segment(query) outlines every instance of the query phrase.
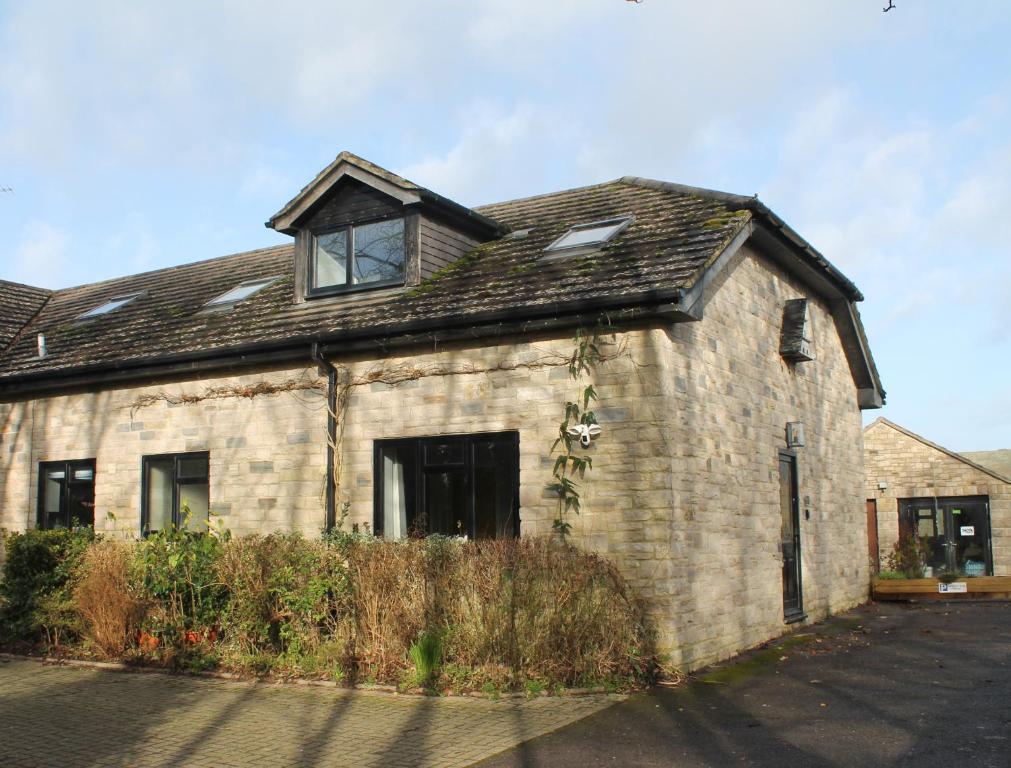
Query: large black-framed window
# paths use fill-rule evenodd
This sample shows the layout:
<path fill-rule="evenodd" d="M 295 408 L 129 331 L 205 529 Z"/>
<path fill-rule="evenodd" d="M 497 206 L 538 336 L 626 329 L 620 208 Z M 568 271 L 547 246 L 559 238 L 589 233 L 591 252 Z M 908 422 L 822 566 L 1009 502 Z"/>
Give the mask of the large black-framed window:
<path fill-rule="evenodd" d="M 390 539 L 434 534 L 461 535 L 481 539 L 519 536 L 519 436 L 517 432 L 502 432 L 375 441 L 374 447 L 374 531 Z"/>
<path fill-rule="evenodd" d="M 41 462 L 39 466 L 39 483 L 37 524 L 40 529 L 62 529 L 79 526 L 94 526 L 94 501 L 95 459 Z"/>
<path fill-rule="evenodd" d="M 309 265 L 309 296 L 313 297 L 360 289 L 399 285 L 404 282 L 406 269 L 405 218 L 400 217 L 353 224 L 333 230 L 314 232 L 311 237 Z"/>
<path fill-rule="evenodd" d="M 142 457 L 142 504 L 141 527 L 143 535 L 171 527 L 182 528 L 195 532 L 206 532 L 208 528 L 209 514 L 209 452 L 191 452 L 186 453 L 153 455 Z"/>

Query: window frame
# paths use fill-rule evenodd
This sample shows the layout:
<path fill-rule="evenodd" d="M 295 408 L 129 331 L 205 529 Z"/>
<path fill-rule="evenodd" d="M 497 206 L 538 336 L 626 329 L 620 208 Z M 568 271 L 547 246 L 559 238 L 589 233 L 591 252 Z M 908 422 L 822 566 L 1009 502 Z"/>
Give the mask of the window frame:
<path fill-rule="evenodd" d="M 90 526 L 80 526 L 94 528 L 94 491 L 97 474 L 95 458 L 86 459 L 43 461 L 38 462 L 38 487 L 36 517 L 36 527 L 41 530 L 57 530 L 48 524 L 48 515 L 45 511 L 45 495 L 46 473 L 54 469 L 63 469 L 65 474 L 61 487 L 61 509 L 59 514 L 65 518 L 67 524 L 66 529 L 71 529 L 69 485 L 73 482 L 73 473 L 76 469 L 89 468 L 92 473 L 91 483 L 92 491 L 92 521 Z"/>
<path fill-rule="evenodd" d="M 609 243 L 621 235 L 634 223 L 635 217 L 631 214 L 610 217 L 605 219 L 573 225 L 543 249 L 547 258 L 585 252 L 596 251 Z M 562 241 L 574 233 L 587 230 L 602 229 L 606 227 L 613 227 L 612 231 L 603 239 L 569 245 L 561 245 Z"/>
<path fill-rule="evenodd" d="M 145 294 L 145 290 L 128 294 L 123 294 L 108 298 L 98 305 L 76 316 L 75 321 L 91 321 L 114 313 L 129 305 Z M 97 311 L 104 307 L 118 302 L 122 302 L 102 312 Z"/>
<path fill-rule="evenodd" d="M 364 219 L 332 227 L 322 228 L 310 231 L 306 267 L 307 283 L 306 298 L 316 298 L 390 287 L 405 286 L 408 270 L 408 225 L 407 216 L 401 215 Z M 354 229 L 368 225 L 397 220 L 402 221 L 403 237 L 403 266 L 402 275 L 398 278 L 360 283 L 353 283 L 355 254 L 354 245 Z M 344 285 L 316 286 L 316 258 L 318 237 L 336 234 L 342 231 L 346 233 L 346 244 L 347 260 L 345 280 Z"/>
<path fill-rule="evenodd" d="M 389 447 L 405 447 L 415 450 L 414 506 L 415 518 L 424 513 L 425 475 L 427 470 L 442 468 L 459 469 L 466 472 L 466 490 L 469 508 L 467 537 L 475 539 L 476 485 L 474 480 L 475 470 L 479 465 L 475 462 L 474 451 L 475 444 L 483 441 L 498 440 L 510 442 L 512 479 L 512 538 L 519 538 L 522 521 L 520 503 L 520 434 L 515 430 L 492 432 L 457 433 L 442 435 L 377 439 L 373 441 L 373 534 L 384 538 L 384 486 L 382 470 L 383 449 Z M 463 461 L 424 462 L 425 446 L 450 444 L 455 443 L 463 447 Z M 434 535 L 429 530 L 424 535 Z"/>
<path fill-rule="evenodd" d="M 141 516 L 140 523 L 141 535 L 145 538 L 153 532 L 149 529 L 150 521 L 149 496 L 149 462 L 173 459 L 172 524 L 174 529 L 179 530 L 181 522 L 179 518 L 180 486 L 206 483 L 208 491 L 208 526 L 210 521 L 210 451 L 195 451 L 191 452 L 167 453 L 146 455 L 142 456 L 141 477 Z M 202 479 L 203 483 L 194 482 L 194 477 L 185 477 L 180 482 L 180 462 L 194 459 L 204 459 L 207 463 L 207 470 Z"/>
<path fill-rule="evenodd" d="M 207 312 L 224 311 L 230 310 L 239 304 L 250 300 L 279 280 L 281 276 L 276 275 L 268 277 L 248 279 L 237 284 L 204 304 L 202 309 Z M 229 301 L 221 301 L 225 296 L 241 288 L 253 285 L 261 286 L 245 297 Z"/>

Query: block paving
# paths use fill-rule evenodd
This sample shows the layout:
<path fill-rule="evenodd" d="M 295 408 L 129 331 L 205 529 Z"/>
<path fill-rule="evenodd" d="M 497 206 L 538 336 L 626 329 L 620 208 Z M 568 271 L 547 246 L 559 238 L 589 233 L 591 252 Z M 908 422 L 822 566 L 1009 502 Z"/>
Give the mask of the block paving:
<path fill-rule="evenodd" d="M 604 709 L 620 699 L 616 696 L 556 697 L 500 700 L 406 696 L 331 688 L 118 672 L 46 664 L 22 659 L 1 659 L 0 664 L 0 763 L 4 768 L 95 767 L 144 768 L 162 766 L 237 768 L 248 766 L 406 766 L 467 766 Z"/>

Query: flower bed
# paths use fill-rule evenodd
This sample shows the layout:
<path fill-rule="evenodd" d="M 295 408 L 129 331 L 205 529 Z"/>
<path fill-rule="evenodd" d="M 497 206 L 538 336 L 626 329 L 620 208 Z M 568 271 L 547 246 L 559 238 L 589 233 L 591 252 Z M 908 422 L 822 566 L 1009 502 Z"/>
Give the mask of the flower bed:
<path fill-rule="evenodd" d="M 368 683 L 439 691 L 538 692 L 566 687 L 624 689 L 650 680 L 657 662 L 642 610 L 611 563 L 551 539 L 470 542 L 440 537 L 394 542 L 363 535 L 337 534 L 313 541 L 292 533 L 236 538 L 168 532 L 140 541 L 95 540 L 87 533 L 32 531 L 7 537 L 7 563 L 0 587 L 0 637 L 7 649 L 191 670 L 333 680 L 345 684 Z"/>

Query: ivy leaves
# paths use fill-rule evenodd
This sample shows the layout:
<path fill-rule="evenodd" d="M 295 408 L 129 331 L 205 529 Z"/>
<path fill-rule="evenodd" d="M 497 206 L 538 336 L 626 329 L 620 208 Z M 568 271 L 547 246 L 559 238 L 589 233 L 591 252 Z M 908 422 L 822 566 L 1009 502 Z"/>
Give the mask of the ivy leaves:
<path fill-rule="evenodd" d="M 581 503 L 578 484 L 575 478 L 583 480 L 586 471 L 592 468 L 592 458 L 574 453 L 579 442 L 568 430 L 574 425 L 592 426 L 598 423 L 591 406 L 599 398 L 592 382 L 584 387 L 576 401 L 566 401 L 563 421 L 559 425 L 558 437 L 552 445 L 551 452 L 562 451 L 553 464 L 554 481 L 546 487 L 558 496 L 558 515 L 553 522 L 553 530 L 563 538 L 571 532 L 571 524 L 565 519 L 568 513 L 579 514 Z M 599 328 L 589 335 L 580 327 L 574 337 L 574 348 L 568 364 L 568 370 L 572 380 L 578 380 L 584 375 L 592 375 L 593 367 L 603 359 L 598 344 Z"/>

